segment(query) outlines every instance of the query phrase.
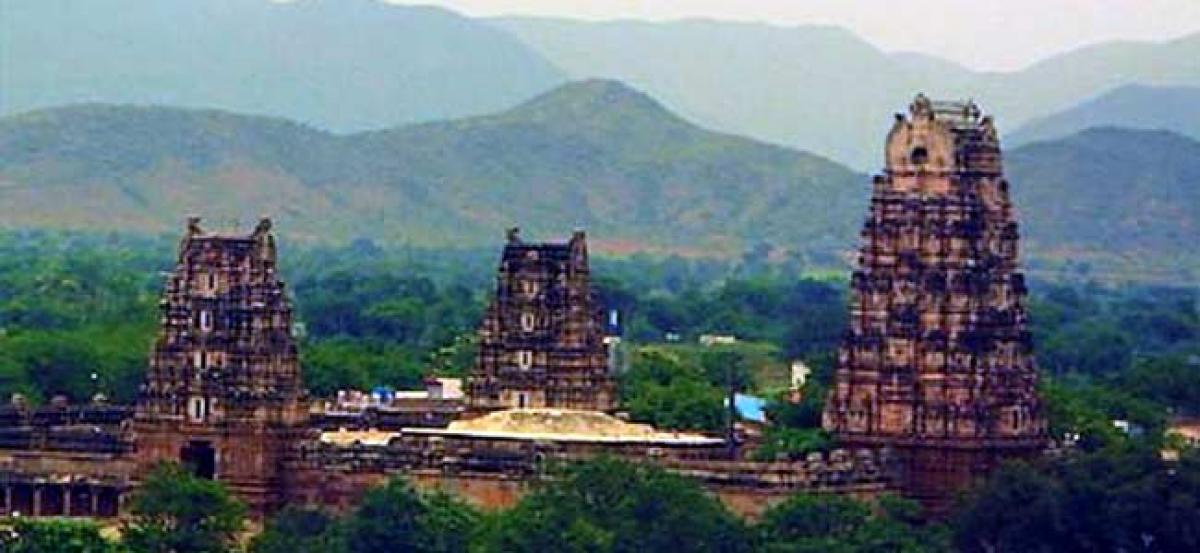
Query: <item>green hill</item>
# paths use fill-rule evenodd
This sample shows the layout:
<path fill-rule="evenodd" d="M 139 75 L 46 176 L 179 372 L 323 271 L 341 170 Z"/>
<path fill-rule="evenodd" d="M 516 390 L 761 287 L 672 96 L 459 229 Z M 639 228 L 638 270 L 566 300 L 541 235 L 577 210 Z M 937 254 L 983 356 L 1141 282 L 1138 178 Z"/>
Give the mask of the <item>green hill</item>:
<path fill-rule="evenodd" d="M 187 213 L 201 213 L 219 221 L 248 223 L 261 213 L 276 214 L 285 233 L 311 240 L 346 240 L 361 236 L 390 242 L 445 246 L 494 244 L 507 226 L 520 225 L 535 234 L 560 235 L 577 226 L 589 229 L 603 249 L 737 255 L 750 244 L 764 241 L 793 250 L 832 252 L 851 246 L 867 186 L 861 177 L 821 157 L 701 129 L 664 110 L 655 100 L 613 81 L 571 83 L 500 114 L 340 136 L 280 120 L 216 112 L 133 107 L 85 106 L 31 113 L 0 120 L 0 224 L 10 227 L 31 226 L 152 231 L 175 230 Z"/>
<path fill-rule="evenodd" d="M 203 214 L 214 226 L 249 225 L 261 214 L 273 215 L 289 239 L 343 242 L 364 236 L 382 243 L 436 246 L 495 246 L 509 226 L 522 226 L 528 236 L 561 237 L 577 226 L 588 229 L 596 250 L 733 257 L 752 250 L 773 256 L 794 255 L 810 266 L 845 268 L 867 206 L 868 178 L 815 155 L 700 128 L 666 110 L 653 99 L 614 80 L 570 83 L 499 114 L 340 136 L 283 120 L 210 111 L 91 105 L 43 111 L 0 119 L 0 226 L 176 233 L 188 214 Z M 1080 272 L 1100 277 L 1200 281 L 1200 258 L 1195 249 L 1200 221 L 1200 143 L 1174 133 L 1111 128 L 1094 130 L 1006 150 L 1005 164 L 1026 239 L 1025 257 L 1033 271 Z M 878 135 L 886 131 L 886 120 L 873 124 Z"/>
<path fill-rule="evenodd" d="M 1014 197 L 1027 238 L 1026 249 L 1048 266 L 1071 266 L 1092 276 L 1182 282 L 1200 282 L 1200 252 L 1196 249 L 1200 233 L 1200 142 L 1166 131 L 1150 131 L 1113 128 L 1089 129 L 1060 140 L 1037 142 L 1012 150 L 1006 155 L 1007 177 L 1013 184 Z"/>

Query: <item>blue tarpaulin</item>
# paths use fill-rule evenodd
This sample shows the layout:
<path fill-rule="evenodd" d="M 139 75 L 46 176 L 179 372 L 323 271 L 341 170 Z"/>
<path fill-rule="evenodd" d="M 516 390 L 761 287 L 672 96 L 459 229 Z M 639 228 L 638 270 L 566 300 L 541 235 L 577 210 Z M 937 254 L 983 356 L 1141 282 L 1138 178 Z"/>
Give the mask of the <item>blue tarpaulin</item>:
<path fill-rule="evenodd" d="M 736 409 L 739 415 L 742 419 L 756 422 L 766 422 L 764 408 L 767 402 L 764 398 L 743 394 L 735 394 L 734 403 Z"/>

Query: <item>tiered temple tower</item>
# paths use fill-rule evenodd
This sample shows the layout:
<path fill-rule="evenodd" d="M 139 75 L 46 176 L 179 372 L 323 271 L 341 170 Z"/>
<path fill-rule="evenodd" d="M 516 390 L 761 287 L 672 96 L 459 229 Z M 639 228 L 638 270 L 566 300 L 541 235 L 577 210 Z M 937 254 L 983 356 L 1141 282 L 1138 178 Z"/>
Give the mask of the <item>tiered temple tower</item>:
<path fill-rule="evenodd" d="M 143 471 L 160 461 L 176 461 L 191 467 L 198 475 L 223 481 L 257 513 L 277 507 L 283 483 L 282 462 L 290 447 L 307 432 L 307 411 L 295 341 L 291 335 L 292 313 L 283 282 L 277 276 L 275 243 L 266 218 L 247 236 L 224 236 L 201 231 L 198 218 L 192 218 L 179 248 L 177 265 L 167 279 L 160 306 L 161 324 L 138 403 L 134 422 L 138 463 Z"/>
<path fill-rule="evenodd" d="M 608 369 L 602 329 L 603 316 L 592 293 L 585 235 L 578 230 L 567 243 L 524 243 L 515 228 L 509 232 L 499 268 L 495 296 L 487 310 L 480 331 L 479 353 L 468 387 L 470 407 L 476 412 L 515 408 L 555 408 L 608 411 L 615 407 L 615 388 Z"/>
<path fill-rule="evenodd" d="M 886 141 L 884 174 L 874 177 L 870 207 L 862 233 L 859 268 L 852 276 L 849 326 L 838 354 L 835 381 L 824 412 L 824 426 L 846 446 L 892 446 L 902 461 L 905 492 L 936 512 L 944 510 L 956 492 L 1006 458 L 1031 456 L 1046 446 L 1046 427 L 1036 389 L 1036 374 L 1026 312 L 1026 284 L 1017 266 L 1018 229 L 1001 166 L 1001 151 L 993 122 L 972 103 L 933 102 L 919 94 L 910 107 L 908 117 L 899 113 Z"/>

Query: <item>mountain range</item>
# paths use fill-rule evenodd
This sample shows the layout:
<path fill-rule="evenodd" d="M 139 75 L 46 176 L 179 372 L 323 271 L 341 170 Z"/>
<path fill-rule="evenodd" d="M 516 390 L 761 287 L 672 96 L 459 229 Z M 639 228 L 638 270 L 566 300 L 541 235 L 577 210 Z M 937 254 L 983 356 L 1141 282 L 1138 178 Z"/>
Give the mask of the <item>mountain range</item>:
<path fill-rule="evenodd" d="M 824 154 L 860 170 L 877 168 L 883 141 L 875 126 L 898 109 L 897 100 L 913 97 L 919 90 L 934 98 L 973 99 L 995 116 L 1001 131 L 1014 129 L 1033 119 L 1061 111 L 1107 90 L 1127 84 L 1200 86 L 1200 32 L 1163 43 L 1110 42 L 1066 52 L 1013 72 L 978 72 L 929 55 L 884 52 L 842 28 L 823 26 L 791 26 L 694 20 L 667 22 L 616 21 L 590 22 L 557 19 L 511 18 L 492 20 L 574 78 L 617 78 L 649 93 L 684 116 L 711 127 Z"/>
<path fill-rule="evenodd" d="M 1200 141 L 1200 87 L 1156 87 L 1141 85 L 1126 85 L 1095 97 L 1070 108 L 1029 122 L 1014 131 L 1008 138 L 1009 144 L 1025 144 L 1033 141 L 1064 137 L 1077 132 L 1096 127 L 1116 127 L 1149 130 L 1168 130 Z"/>
<path fill-rule="evenodd" d="M 621 80 L 649 93 L 671 110 L 705 127 L 826 155 L 859 171 L 877 169 L 881 139 L 875 126 L 921 90 L 934 97 L 975 98 L 1007 132 L 1125 85 L 1200 87 L 1200 33 L 1160 43 L 1109 42 L 1061 54 L 1014 72 L 977 72 L 930 55 L 884 52 L 844 29 L 820 26 L 792 26 L 691 20 L 660 22 L 619 21 L 599 22 L 521 18 L 472 19 L 441 8 L 389 4 L 376 0 L 298 0 L 284 3 L 265 0 L 42 0 L 3 3 L 0 33 L 0 115 L 80 103 L 127 103 L 213 109 L 282 117 L 342 134 L 497 112 L 575 79 L 604 78 Z"/>
<path fill-rule="evenodd" d="M 511 225 L 529 226 L 531 234 L 562 234 L 584 226 L 598 237 L 639 250 L 660 247 L 678 251 L 698 248 L 735 255 L 747 241 L 761 237 L 830 245 L 848 236 L 855 220 L 802 216 L 808 212 L 856 212 L 860 198 L 840 191 L 864 186 L 852 171 L 818 156 L 701 129 L 668 112 L 652 99 L 612 80 L 571 83 L 499 114 L 340 136 L 284 120 L 209 111 L 94 105 L 31 112 L 0 120 L 0 218 L 6 226 L 53 226 L 86 229 L 173 231 L 187 213 L 204 213 L 223 221 L 251 221 L 261 213 L 276 213 L 291 236 L 314 240 L 345 240 L 362 237 L 434 246 L 491 244 Z"/>
<path fill-rule="evenodd" d="M 524 100 L 565 82 L 562 72 L 508 33 L 489 24 L 434 7 L 389 5 L 375 0 L 308 0 L 283 3 L 264 0 L 3 0 L 0 15 L 0 115 L 84 102 L 151 104 L 223 110 L 284 117 L 336 131 L 354 131 L 493 112 Z"/>
<path fill-rule="evenodd" d="M 869 178 L 832 161 L 797 150 L 704 129 L 670 112 L 653 98 L 614 80 L 592 80 L 567 84 L 510 109 L 489 115 L 341 135 L 281 119 L 216 111 L 94 104 L 38 111 L 0 118 L 0 225 L 11 228 L 35 227 L 176 233 L 187 214 L 204 214 L 213 226 L 248 225 L 260 214 L 274 215 L 285 238 L 308 241 L 344 241 L 362 237 L 386 243 L 431 246 L 495 245 L 507 227 L 521 225 L 529 236 L 562 237 L 574 227 L 586 227 L 596 250 L 732 257 L 761 246 L 801 258 L 810 266 L 841 267 L 855 246 L 869 191 Z M 1172 132 L 1104 128 L 1006 150 L 1006 167 L 1027 239 L 1026 259 L 1035 271 L 1085 268 L 1108 278 L 1150 278 L 1180 282 L 1200 280 L 1200 260 L 1194 248 L 1200 216 L 1200 142 Z M 870 125 L 880 141 L 891 122 L 885 118 Z"/>

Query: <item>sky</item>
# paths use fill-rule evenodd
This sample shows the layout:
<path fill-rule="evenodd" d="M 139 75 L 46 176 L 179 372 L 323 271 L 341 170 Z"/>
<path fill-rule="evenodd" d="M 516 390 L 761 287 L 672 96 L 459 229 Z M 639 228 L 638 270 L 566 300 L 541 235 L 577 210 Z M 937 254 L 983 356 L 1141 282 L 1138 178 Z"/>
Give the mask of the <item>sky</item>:
<path fill-rule="evenodd" d="M 527 15 L 596 20 L 621 19 L 665 20 L 688 18 L 765 22 L 781 25 L 828 24 L 845 27 L 885 51 L 909 51 L 935 55 L 980 70 L 1002 71 L 1019 69 L 1051 55 L 1098 42 L 1113 40 L 1165 40 L 1200 31 L 1200 0 L 468 0 L 386 0 L 394 3 L 439 5 L 471 16 Z"/>

